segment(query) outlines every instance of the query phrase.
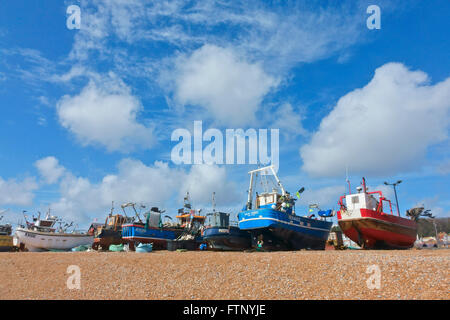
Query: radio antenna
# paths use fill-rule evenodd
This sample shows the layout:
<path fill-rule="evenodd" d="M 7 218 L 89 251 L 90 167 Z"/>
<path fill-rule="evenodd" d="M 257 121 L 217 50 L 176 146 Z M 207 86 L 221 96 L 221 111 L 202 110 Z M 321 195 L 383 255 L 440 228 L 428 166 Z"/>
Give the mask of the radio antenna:
<path fill-rule="evenodd" d="M 346 165 L 346 181 L 348 184 L 349 190 L 349 194 L 351 194 L 351 186 L 350 181 L 348 177 L 348 165 Z"/>

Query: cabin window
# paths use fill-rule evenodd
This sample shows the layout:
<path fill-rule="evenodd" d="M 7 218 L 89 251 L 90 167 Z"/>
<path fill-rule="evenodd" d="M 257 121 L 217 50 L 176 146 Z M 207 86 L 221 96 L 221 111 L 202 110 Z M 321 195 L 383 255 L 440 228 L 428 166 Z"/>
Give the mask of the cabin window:
<path fill-rule="evenodd" d="M 264 195 L 259 197 L 258 199 L 259 205 L 264 205 L 276 202 L 274 200 L 274 195 L 272 194 L 268 195 Z"/>
<path fill-rule="evenodd" d="M 355 204 L 359 203 L 359 196 L 353 196 L 352 199 L 352 203 Z"/>

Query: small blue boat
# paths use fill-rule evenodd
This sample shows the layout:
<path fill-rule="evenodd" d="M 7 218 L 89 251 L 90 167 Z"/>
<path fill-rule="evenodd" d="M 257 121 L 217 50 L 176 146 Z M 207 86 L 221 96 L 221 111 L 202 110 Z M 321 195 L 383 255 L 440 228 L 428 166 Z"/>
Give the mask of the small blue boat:
<path fill-rule="evenodd" d="M 230 213 L 219 212 L 215 210 L 215 193 L 213 193 L 213 212 L 208 214 L 207 217 L 209 216 L 210 225 L 205 227 L 203 234 L 203 238 L 208 244 L 208 249 L 212 250 L 235 251 L 250 249 L 251 247 L 251 236 L 249 232 L 241 229 L 237 226 L 230 225 L 229 217 Z"/>
<path fill-rule="evenodd" d="M 238 215 L 239 227 L 242 230 L 248 230 L 252 236 L 252 247 L 262 250 L 284 250 L 317 249 L 324 250 L 327 239 L 332 226 L 332 222 L 323 217 L 319 219 L 305 216 L 299 216 L 295 214 L 295 199 L 285 190 L 277 176 L 272 166 L 250 171 L 250 185 L 247 204 Z M 271 171 L 276 181 L 275 188 L 270 192 L 266 191 L 261 194 L 256 193 L 256 202 L 254 206 L 253 201 L 253 193 L 255 177 L 262 173 L 264 178 Z M 297 194 L 298 198 L 304 189 L 302 188 Z M 325 216 L 328 212 L 324 213 Z"/>
<path fill-rule="evenodd" d="M 176 239 L 182 232 L 182 229 L 169 228 L 145 227 L 145 225 L 137 223 L 133 223 L 131 224 L 127 224 L 122 226 L 122 238 L 132 245 L 139 242 L 142 243 L 153 243 L 156 249 L 167 249 L 167 241 Z"/>
<path fill-rule="evenodd" d="M 185 228 L 175 225 L 163 225 L 161 215 L 164 212 L 155 207 L 154 207 L 148 212 L 144 214 L 146 218 L 144 223 L 136 210 L 134 203 L 128 203 L 121 206 L 126 217 L 126 214 L 124 208 L 131 206 L 134 210 L 137 217 L 134 222 L 122 225 L 122 238 L 124 242 L 129 243 L 131 250 L 135 250 L 138 243 L 145 243 L 143 244 L 151 243 L 153 244 L 152 249 L 166 249 L 168 241 L 173 240 L 180 236 Z"/>
<path fill-rule="evenodd" d="M 122 225 L 122 239 L 129 244 L 131 250 L 135 250 L 137 243 L 153 243 L 153 250 L 162 249 L 169 249 L 178 248 L 183 245 L 189 245 L 189 248 L 194 247 L 197 249 L 202 240 L 201 231 L 206 217 L 199 215 L 200 211 L 192 210 L 189 198 L 189 192 L 184 199 L 184 204 L 183 208 L 178 210 L 177 223 L 167 222 L 163 224 L 161 214 L 165 211 L 160 211 L 157 207 L 153 207 L 149 212 L 145 213 L 145 220 L 141 219 L 140 215 L 136 211 L 134 202 L 122 205 L 122 208 L 126 216 L 124 208 L 131 206 L 134 210 L 136 217 L 135 222 Z M 171 219 L 168 215 L 166 218 Z"/>

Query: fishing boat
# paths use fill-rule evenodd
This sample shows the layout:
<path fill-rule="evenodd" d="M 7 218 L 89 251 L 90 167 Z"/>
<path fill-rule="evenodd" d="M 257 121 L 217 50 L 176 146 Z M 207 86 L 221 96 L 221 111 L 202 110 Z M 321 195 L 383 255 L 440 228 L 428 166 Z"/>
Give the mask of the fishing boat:
<path fill-rule="evenodd" d="M 136 246 L 141 243 L 148 244 L 152 243 L 152 249 L 167 249 L 167 240 L 173 240 L 180 236 L 184 230 L 178 225 L 171 223 L 171 221 L 162 222 L 162 214 L 165 211 L 161 211 L 156 207 L 151 208 L 151 210 L 144 214 L 145 218 L 145 223 L 141 217 L 137 212 L 134 203 L 128 203 L 121 206 L 126 216 L 125 209 L 127 207 L 132 207 L 136 216 L 135 222 L 127 223 L 122 225 L 122 239 L 129 244 L 130 250 L 135 250 Z M 167 219 L 172 219 L 168 216 L 166 216 Z"/>
<path fill-rule="evenodd" d="M 215 206 L 215 193 L 213 193 L 213 212 L 206 215 L 209 219 L 210 224 L 206 226 L 203 232 L 203 240 L 207 242 L 209 250 L 214 250 L 233 251 L 251 249 L 251 236 L 249 232 L 241 229 L 237 225 L 232 225 L 230 222 L 230 214 L 224 212 L 216 211 Z"/>
<path fill-rule="evenodd" d="M 171 251 L 180 249 L 187 250 L 195 250 L 199 249 L 200 245 L 204 243 L 203 235 L 204 225 L 206 217 L 201 215 L 201 209 L 196 210 L 192 209 L 189 196 L 189 192 L 184 199 L 184 204 L 183 208 L 179 209 L 176 217 L 178 220 L 178 227 L 181 228 L 182 232 L 175 240 L 168 241 L 168 245 L 167 249 Z"/>
<path fill-rule="evenodd" d="M 52 251 L 56 250 L 63 251 L 68 251 L 75 247 L 83 245 L 91 245 L 94 237 L 93 234 L 83 233 L 75 231 L 69 232 L 66 230 L 74 223 L 66 224 L 63 228 L 61 220 L 51 214 L 49 209 L 44 219 L 40 219 L 40 212 L 37 218 L 33 218 L 33 222 L 28 222 L 25 216 L 26 227 L 22 226 L 17 228 L 14 237 L 15 244 L 21 251 L 26 250 L 34 252 L 45 251 Z M 58 221 L 60 224 L 59 229 L 55 226 Z"/>
<path fill-rule="evenodd" d="M 254 170 L 249 172 L 250 176 L 250 185 L 248 193 L 248 199 L 246 204 L 242 211 L 238 214 L 239 228 L 250 232 L 252 237 L 252 246 L 257 249 L 264 250 L 284 250 L 317 249 L 324 250 L 329 233 L 332 225 L 332 221 L 327 221 L 327 217 L 300 216 L 295 213 L 295 199 L 286 191 L 272 166 L 268 166 Z M 256 202 L 253 201 L 253 192 L 255 189 L 255 184 L 258 177 L 260 177 L 265 188 L 264 192 L 255 196 Z M 274 188 L 269 192 L 267 178 L 270 173 L 275 180 Z M 297 192 L 297 198 L 304 191 L 304 187 Z"/>
<path fill-rule="evenodd" d="M 134 217 L 129 217 L 125 214 L 126 215 L 117 214 L 113 214 L 114 208 L 114 202 L 110 212 L 106 219 L 104 224 L 96 228 L 94 232 L 94 240 L 92 248 L 96 250 L 108 250 L 111 245 L 120 245 L 126 241 L 122 239 L 122 225 L 131 223 L 134 221 Z"/>
<path fill-rule="evenodd" d="M 0 252 L 12 251 L 13 247 L 13 238 L 11 235 L 12 231 L 12 227 L 11 224 L 7 223 L 5 224 L 0 224 Z M 3 216 L 0 216 L 0 222 L 3 218 Z"/>
<path fill-rule="evenodd" d="M 337 215 L 339 226 L 346 236 L 359 245 L 362 249 L 407 249 L 412 247 L 416 239 L 417 231 L 417 223 L 412 219 L 401 217 L 398 209 L 396 215 L 393 213 L 391 201 L 385 198 L 381 191 L 376 191 L 368 192 L 365 179 L 366 178 L 362 178 L 362 186 L 357 187 L 357 193 L 351 194 L 350 182 L 349 185 L 349 194 L 340 197 L 339 202 L 340 209 Z M 384 204 L 389 205 L 387 210 Z"/>

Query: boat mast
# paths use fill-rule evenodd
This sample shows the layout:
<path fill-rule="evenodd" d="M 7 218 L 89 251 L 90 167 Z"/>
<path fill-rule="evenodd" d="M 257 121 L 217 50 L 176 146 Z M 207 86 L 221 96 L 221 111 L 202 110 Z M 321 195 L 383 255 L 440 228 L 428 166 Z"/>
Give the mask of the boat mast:
<path fill-rule="evenodd" d="M 121 207 L 125 215 L 126 218 L 127 216 L 124 208 L 131 206 L 133 209 L 137 218 L 140 223 L 143 223 L 141 219 L 140 218 L 140 217 L 135 208 L 135 203 L 129 202 L 131 203 L 123 204 L 122 203 Z"/>
<path fill-rule="evenodd" d="M 190 201 L 190 197 L 189 192 L 187 192 L 185 197 L 184 198 L 184 207 L 189 209 L 193 209 L 191 207 Z"/>
<path fill-rule="evenodd" d="M 277 182 L 277 183 L 281 189 L 282 191 L 282 195 L 284 196 L 286 195 L 286 191 L 285 190 L 273 167 L 273 165 L 272 165 L 268 168 L 270 168 Z"/>
<path fill-rule="evenodd" d="M 346 182 L 348 183 L 349 193 L 350 195 L 351 193 L 351 186 L 350 181 L 348 177 L 348 165 L 346 168 Z"/>
<path fill-rule="evenodd" d="M 249 172 L 250 176 L 250 184 L 248 192 L 247 210 L 250 210 L 252 207 L 252 203 L 253 185 L 253 171 L 251 171 Z"/>
<path fill-rule="evenodd" d="M 213 192 L 212 195 L 212 199 L 213 213 L 215 213 L 216 209 L 215 211 L 216 207 L 215 196 L 215 192 Z"/>
<path fill-rule="evenodd" d="M 265 167 L 261 168 L 260 168 L 250 171 L 249 170 L 250 178 L 250 183 L 248 195 L 247 210 L 251 209 L 252 204 L 253 184 L 253 174 L 257 174 L 257 173 L 262 171 L 266 172 L 269 170 L 271 171 L 277 183 L 277 184 L 281 190 L 283 196 L 287 195 L 286 194 L 286 191 L 283 186 L 274 169 L 273 165 Z"/>
<path fill-rule="evenodd" d="M 131 203 L 131 205 L 134 211 L 136 216 L 141 224 L 142 223 L 143 223 L 141 219 L 140 220 L 140 216 L 135 208 L 135 203 Z"/>

